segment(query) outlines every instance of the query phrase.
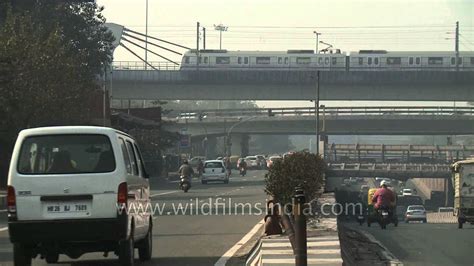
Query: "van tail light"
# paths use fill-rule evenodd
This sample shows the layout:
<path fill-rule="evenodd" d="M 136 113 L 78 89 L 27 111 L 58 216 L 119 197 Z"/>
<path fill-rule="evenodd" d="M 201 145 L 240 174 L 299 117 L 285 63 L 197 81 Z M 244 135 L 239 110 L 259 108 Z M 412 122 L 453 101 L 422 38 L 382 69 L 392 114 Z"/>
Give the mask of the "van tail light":
<path fill-rule="evenodd" d="M 17 210 L 16 207 L 16 199 L 15 190 L 13 186 L 8 186 L 7 191 L 7 209 L 9 216 L 14 217 L 16 217 Z"/>
<path fill-rule="evenodd" d="M 119 205 L 127 206 L 128 200 L 128 187 L 126 182 L 122 182 L 118 187 L 117 202 L 118 206 Z"/>

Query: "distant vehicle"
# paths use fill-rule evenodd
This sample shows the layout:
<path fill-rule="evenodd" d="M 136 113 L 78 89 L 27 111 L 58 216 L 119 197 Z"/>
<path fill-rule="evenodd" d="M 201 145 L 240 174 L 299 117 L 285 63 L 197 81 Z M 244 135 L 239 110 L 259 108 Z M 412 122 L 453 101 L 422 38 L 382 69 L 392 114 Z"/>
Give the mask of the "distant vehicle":
<path fill-rule="evenodd" d="M 282 155 L 284 156 L 281 158 L 285 159 L 286 157 L 291 155 L 295 153 L 291 151 L 286 153 Z"/>
<path fill-rule="evenodd" d="M 226 184 L 229 182 L 229 177 L 226 170 L 224 163 L 222 160 L 209 160 L 204 163 L 204 170 L 202 175 L 201 182 L 202 184 L 206 184 L 210 181 L 221 181 Z"/>
<path fill-rule="evenodd" d="M 248 168 L 258 168 L 259 165 L 258 164 L 257 157 L 255 156 L 247 156 L 245 159 L 247 163 Z"/>
<path fill-rule="evenodd" d="M 377 181 L 381 181 L 385 178 L 381 177 L 375 177 L 375 180 Z"/>
<path fill-rule="evenodd" d="M 369 190 L 370 187 L 367 185 L 361 185 L 360 190 L 363 191 Z"/>
<path fill-rule="evenodd" d="M 438 209 L 438 213 L 454 213 L 455 209 L 452 207 L 439 207 Z"/>
<path fill-rule="evenodd" d="M 272 165 L 277 161 L 281 161 L 282 159 L 282 157 L 280 156 L 271 156 L 267 161 L 267 168 L 271 168 Z"/>
<path fill-rule="evenodd" d="M 238 169 L 237 164 L 238 166 L 238 161 L 240 157 L 241 156 L 239 156 L 234 155 L 229 157 L 231 165 L 236 167 L 234 168 L 237 169 Z"/>
<path fill-rule="evenodd" d="M 405 196 L 409 196 L 413 195 L 412 190 L 410 189 L 403 189 L 402 191 L 402 195 Z"/>
<path fill-rule="evenodd" d="M 216 160 L 223 160 L 223 157 L 217 157 Z"/>
<path fill-rule="evenodd" d="M 256 158 L 257 156 L 258 167 L 261 168 L 266 168 L 267 164 L 266 166 L 266 159 L 264 155 L 255 155 Z"/>
<path fill-rule="evenodd" d="M 405 222 L 408 223 L 411 221 L 421 221 L 424 223 L 426 223 L 427 222 L 426 211 L 423 205 L 409 205 L 407 208 L 405 215 Z"/>
<path fill-rule="evenodd" d="M 201 160 L 203 162 L 207 159 L 203 156 L 198 156 L 191 158 L 189 161 L 189 165 L 194 168 L 197 167 L 199 160 Z"/>
<path fill-rule="evenodd" d="M 474 225 L 474 160 L 466 160 L 464 161 L 456 162 L 451 167 L 453 175 L 454 197 L 454 213 L 458 219 L 458 228 L 461 229 L 464 223 L 468 222 Z"/>

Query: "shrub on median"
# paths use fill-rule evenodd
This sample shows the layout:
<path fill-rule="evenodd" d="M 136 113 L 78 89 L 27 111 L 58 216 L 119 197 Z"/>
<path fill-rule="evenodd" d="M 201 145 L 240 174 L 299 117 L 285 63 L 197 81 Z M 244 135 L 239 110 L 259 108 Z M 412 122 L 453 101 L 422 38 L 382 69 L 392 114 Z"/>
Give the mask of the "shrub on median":
<path fill-rule="evenodd" d="M 306 152 L 297 152 L 286 157 L 284 160 L 275 162 L 269 170 L 265 177 L 265 192 L 275 198 L 279 203 L 283 204 L 290 203 L 296 187 L 300 185 L 303 187 L 307 202 L 313 200 L 323 184 L 324 173 L 326 169 L 326 164 L 320 156 Z"/>

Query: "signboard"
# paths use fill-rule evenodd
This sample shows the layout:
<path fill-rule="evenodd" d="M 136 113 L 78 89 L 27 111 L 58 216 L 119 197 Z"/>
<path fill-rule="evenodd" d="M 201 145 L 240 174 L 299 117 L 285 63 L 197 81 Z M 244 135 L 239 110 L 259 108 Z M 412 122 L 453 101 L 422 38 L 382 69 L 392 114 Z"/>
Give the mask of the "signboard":
<path fill-rule="evenodd" d="M 190 146 L 190 135 L 184 134 L 185 135 L 180 135 L 180 148 L 189 148 Z"/>

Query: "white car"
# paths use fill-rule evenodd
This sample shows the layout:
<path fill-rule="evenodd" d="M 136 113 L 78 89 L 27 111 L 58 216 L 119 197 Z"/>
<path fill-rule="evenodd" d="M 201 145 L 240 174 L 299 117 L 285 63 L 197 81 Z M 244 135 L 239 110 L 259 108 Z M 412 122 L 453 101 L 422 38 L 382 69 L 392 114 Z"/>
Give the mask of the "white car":
<path fill-rule="evenodd" d="M 259 167 L 259 165 L 258 160 L 256 156 L 248 156 L 245 158 L 248 168 L 255 168 Z"/>
<path fill-rule="evenodd" d="M 209 180 L 210 181 L 221 181 L 225 183 L 226 185 L 229 181 L 229 177 L 223 161 L 221 160 L 208 160 L 210 161 L 205 161 L 204 166 L 204 170 L 202 175 L 201 182 L 203 184 L 207 184 Z"/>
<path fill-rule="evenodd" d="M 409 196 L 413 195 L 412 190 L 410 189 L 403 189 L 402 191 L 402 195 L 405 196 Z"/>
<path fill-rule="evenodd" d="M 143 160 L 135 140 L 129 135 L 111 128 L 75 126 L 73 127 L 49 127 L 23 130 L 19 134 L 13 153 L 9 170 L 7 195 L 8 225 L 10 240 L 13 244 L 14 265 L 31 265 L 32 258 L 39 256 L 44 257 L 47 263 L 56 263 L 61 253 L 73 258 L 77 258 L 88 252 L 115 252 L 118 256 L 121 265 L 133 265 L 136 247 L 139 251 L 140 260 L 150 260 L 152 249 L 152 214 L 145 205 L 150 203 L 150 187 Z M 127 207 L 136 205 L 136 211 L 128 212 Z"/>
<path fill-rule="evenodd" d="M 411 221 L 421 221 L 424 223 L 428 222 L 427 221 L 426 211 L 423 205 L 409 205 L 407 208 L 404 219 L 406 223 L 410 222 Z"/>

